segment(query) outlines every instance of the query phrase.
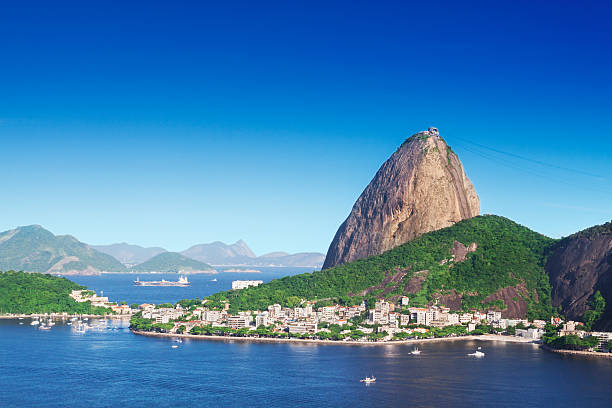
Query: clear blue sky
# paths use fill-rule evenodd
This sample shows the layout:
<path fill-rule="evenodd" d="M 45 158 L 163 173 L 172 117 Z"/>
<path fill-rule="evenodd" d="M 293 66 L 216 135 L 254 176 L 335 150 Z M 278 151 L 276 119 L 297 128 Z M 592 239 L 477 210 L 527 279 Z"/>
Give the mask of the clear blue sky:
<path fill-rule="evenodd" d="M 481 198 L 483 212 L 504 215 L 547 235 L 558 237 L 612 219 L 612 9 L 603 2 L 543 1 L 418 3 L 312 2 L 42 2 L 5 3 L 0 14 L 0 103 L 1 171 L 0 230 L 36 222 L 58 234 L 70 233 L 86 243 L 98 244 L 122 241 L 181 250 L 194 243 L 245 239 L 257 254 L 273 250 L 325 252 L 334 233 L 380 165 L 411 134 L 434 125 L 458 153 Z"/>

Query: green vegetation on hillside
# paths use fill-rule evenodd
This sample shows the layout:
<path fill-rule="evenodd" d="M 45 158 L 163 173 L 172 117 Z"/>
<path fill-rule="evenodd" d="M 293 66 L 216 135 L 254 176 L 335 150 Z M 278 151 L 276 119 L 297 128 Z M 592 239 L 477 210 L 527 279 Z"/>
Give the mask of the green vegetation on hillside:
<path fill-rule="evenodd" d="M 454 289 L 461 298 L 463 309 L 476 308 L 482 309 L 503 305 L 503 301 L 485 302 L 488 296 L 505 287 L 519 287 L 521 298 L 528 304 L 528 317 L 549 317 L 552 312 L 549 280 L 543 269 L 544 261 L 549 249 L 556 241 L 534 232 L 505 218 L 497 216 L 482 216 L 460 222 L 448 228 L 432 232 L 380 255 L 337 266 L 326 270 L 274 280 L 270 283 L 237 291 L 222 292 L 208 297 L 211 306 L 220 306 L 222 302 L 229 301 L 231 311 L 263 309 L 274 303 L 286 305 L 293 302 L 295 298 L 313 300 L 335 299 L 341 303 L 358 303 L 364 298 L 355 295 L 367 290 L 366 298 L 395 298 L 406 293 L 406 287 L 418 271 L 429 271 L 417 293 L 410 294 L 411 304 L 432 303 L 436 297 L 449 294 Z M 451 258 L 451 251 L 455 240 L 467 246 L 475 242 L 479 248 L 473 253 L 468 254 L 464 262 L 448 262 Z M 379 286 L 392 274 L 407 272 L 400 282 Z"/>
<path fill-rule="evenodd" d="M 184 271 L 204 271 L 213 269 L 210 265 L 187 257 L 175 252 L 164 252 L 156 256 L 145 262 L 134 267 L 133 270 L 139 272 L 172 272 L 172 273 Z"/>
<path fill-rule="evenodd" d="M 606 308 L 606 302 L 599 290 L 598 290 L 594 295 L 592 300 L 589 303 L 589 309 L 585 313 L 583 317 L 583 321 L 585 325 L 585 330 L 590 331 L 600 319 L 604 312 Z"/>
<path fill-rule="evenodd" d="M 66 312 L 70 314 L 100 314 L 111 313 L 110 309 L 91 306 L 90 302 L 78 303 L 68 296 L 72 290 L 82 290 L 86 288 L 66 279 L 44 274 L 8 271 L 4 273 L 0 272 L 0 314 L 8 314 L 59 313 Z"/>
<path fill-rule="evenodd" d="M 563 240 L 564 241 L 571 239 L 583 238 L 590 239 L 596 238 L 602 235 L 608 235 L 612 234 L 612 221 L 604 224 L 595 226 L 582 231 L 576 233 L 568 237 Z"/>
<path fill-rule="evenodd" d="M 31 225 L 0 233 L 0 270 L 22 270 L 30 272 L 47 272 L 60 273 L 72 270 L 84 270 L 91 267 L 101 271 L 109 271 L 118 272 L 125 271 L 125 267 L 118 261 L 109 255 L 98 252 L 71 236 L 56 236 L 49 231 L 37 225 Z"/>

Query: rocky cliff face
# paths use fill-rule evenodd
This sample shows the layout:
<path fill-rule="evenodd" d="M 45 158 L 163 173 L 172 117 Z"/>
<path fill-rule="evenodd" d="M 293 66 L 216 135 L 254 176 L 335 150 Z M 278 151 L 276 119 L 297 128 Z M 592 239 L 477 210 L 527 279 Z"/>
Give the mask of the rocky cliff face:
<path fill-rule="evenodd" d="M 552 305 L 560 308 L 562 314 L 572 320 L 580 320 L 587 309 L 590 300 L 596 291 L 600 290 L 607 303 L 607 310 L 599 324 L 600 329 L 612 330 L 612 222 L 605 225 L 592 228 L 574 235 L 563 240 L 556 246 L 546 265 L 546 270 L 549 275 L 552 288 Z"/>
<path fill-rule="evenodd" d="M 480 201 L 472 184 L 466 176 L 462 165 L 457 156 L 438 134 L 437 129 L 416 134 L 405 141 L 400 147 L 383 165 L 358 199 L 346 221 L 339 228 L 329 248 L 323 268 L 329 268 L 339 264 L 379 254 L 413 239 L 427 232 L 450 226 L 459 221 L 479 215 L 480 209 Z"/>

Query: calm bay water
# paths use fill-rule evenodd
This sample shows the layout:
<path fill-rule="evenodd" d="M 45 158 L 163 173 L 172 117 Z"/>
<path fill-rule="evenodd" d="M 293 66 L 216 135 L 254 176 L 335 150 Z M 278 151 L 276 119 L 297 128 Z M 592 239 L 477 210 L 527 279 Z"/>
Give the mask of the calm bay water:
<path fill-rule="evenodd" d="M 187 340 L 179 344 L 169 339 L 157 339 L 133 335 L 127 329 L 127 323 L 110 325 L 105 329 L 78 334 L 71 326 L 59 323 L 49 331 L 36 330 L 27 320 L 0 320 L 0 378 L 1 384 L 0 407 L 228 407 L 308 406 L 321 407 L 420 406 L 443 407 L 553 406 L 558 407 L 608 407 L 612 398 L 612 360 L 565 357 L 543 351 L 532 345 L 467 341 L 423 344 L 421 356 L 410 356 L 411 347 L 398 345 L 372 346 L 344 346 L 301 344 L 268 344 Z M 119 300 L 131 302 L 174 301 L 186 297 L 205 296 L 207 284 L 194 278 L 193 293 L 173 292 L 176 288 L 136 288 L 122 284 L 134 277 L 105 275 L 76 280 Z M 367 387 L 358 380 L 372 373 L 379 379 Z M 487 355 L 482 359 L 467 357 L 479 345 Z M 218 274 L 219 291 L 228 285 Z M 145 298 L 139 289 L 155 289 Z M 207 280 L 212 276 L 199 275 Z M 229 282 L 236 277 L 227 276 Z"/>
<path fill-rule="evenodd" d="M 217 292 L 231 289 L 231 281 L 236 280 L 262 280 L 266 282 L 276 278 L 298 274 L 312 272 L 313 268 L 288 268 L 258 267 L 259 273 L 246 273 L 222 272 L 214 275 L 202 274 L 187 275 L 191 285 L 187 287 L 135 287 L 132 282 L 137 279 L 150 281 L 163 279 L 171 281 L 177 281 L 179 276 L 175 273 L 161 274 L 142 273 L 138 274 L 106 274 L 99 276 L 70 276 L 68 279 L 94 290 L 100 295 L 101 292 L 112 301 L 125 301 L 129 303 L 161 303 L 170 302 L 174 303 L 182 299 L 193 299 L 197 297 L 202 298 Z M 228 269 L 219 266 L 217 270 Z"/>

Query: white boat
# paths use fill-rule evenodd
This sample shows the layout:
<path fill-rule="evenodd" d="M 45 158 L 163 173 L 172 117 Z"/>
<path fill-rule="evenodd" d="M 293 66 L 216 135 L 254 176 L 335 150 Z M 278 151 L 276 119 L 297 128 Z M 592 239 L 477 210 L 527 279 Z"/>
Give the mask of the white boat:
<path fill-rule="evenodd" d="M 50 330 L 51 328 L 50 326 L 42 325 L 40 325 L 39 328 L 41 330 Z"/>
<path fill-rule="evenodd" d="M 484 357 L 485 355 L 485 353 L 478 350 L 477 350 L 473 353 L 468 354 L 468 356 L 480 357 Z"/>
<path fill-rule="evenodd" d="M 410 353 L 413 355 L 420 355 L 421 353 L 421 351 L 417 348 L 415 347 Z"/>
<path fill-rule="evenodd" d="M 373 383 L 377 380 L 376 379 L 373 375 L 372 377 L 367 377 L 363 379 L 362 379 L 359 381 L 367 384 L 372 383 Z"/>
<path fill-rule="evenodd" d="M 23 322 L 19 322 L 19 325 L 23 325 L 24 323 Z"/>
<path fill-rule="evenodd" d="M 210 281 L 212 282 L 217 282 L 217 279 L 215 278 Z"/>
<path fill-rule="evenodd" d="M 173 350 L 174 349 L 178 348 L 178 345 L 172 345 Z"/>
<path fill-rule="evenodd" d="M 38 325 L 41 323 L 37 320 L 33 320 L 30 324 L 31 325 Z"/>

